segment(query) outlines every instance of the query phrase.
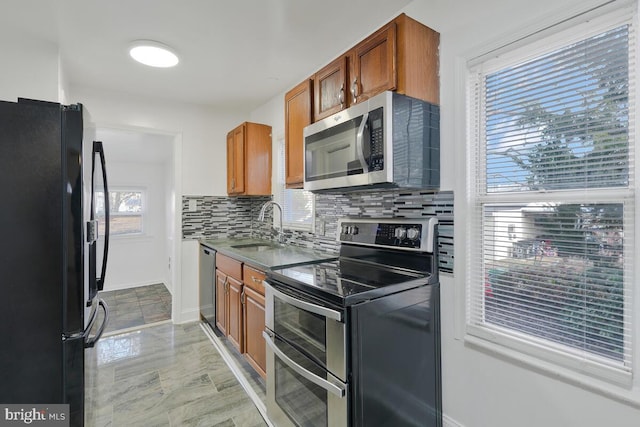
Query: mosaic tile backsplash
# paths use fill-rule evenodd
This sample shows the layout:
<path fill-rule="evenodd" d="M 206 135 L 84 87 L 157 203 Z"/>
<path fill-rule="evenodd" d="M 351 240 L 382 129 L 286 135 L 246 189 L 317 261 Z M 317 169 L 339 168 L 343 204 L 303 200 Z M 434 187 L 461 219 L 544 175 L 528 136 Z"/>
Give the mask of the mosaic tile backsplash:
<path fill-rule="evenodd" d="M 374 190 L 341 194 L 316 194 L 315 207 L 315 233 L 285 229 L 285 241 L 290 245 L 337 253 L 339 244 L 336 240 L 337 224 L 338 219 L 346 216 L 357 217 L 420 218 L 435 216 L 439 219 L 439 236 L 438 243 L 440 259 L 440 271 L 453 273 L 453 222 L 454 196 L 452 191 L 437 192 L 428 191 Z M 266 220 L 262 222 L 257 220 L 260 208 L 271 197 L 182 196 L 183 239 L 215 238 L 243 238 L 254 237 L 268 239 L 276 238 L 270 226 L 272 209 L 267 210 Z M 195 210 L 190 211 L 189 206 L 195 203 Z"/>

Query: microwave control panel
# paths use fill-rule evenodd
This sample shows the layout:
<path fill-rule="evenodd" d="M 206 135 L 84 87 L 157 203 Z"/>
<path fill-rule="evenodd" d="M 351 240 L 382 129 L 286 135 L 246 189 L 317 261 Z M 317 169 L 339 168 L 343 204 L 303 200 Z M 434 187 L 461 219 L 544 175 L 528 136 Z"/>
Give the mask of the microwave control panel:
<path fill-rule="evenodd" d="M 383 114 L 383 108 L 381 107 L 370 112 L 368 120 L 369 142 L 370 153 L 369 154 L 369 171 L 375 171 L 384 170 L 384 137 Z"/>

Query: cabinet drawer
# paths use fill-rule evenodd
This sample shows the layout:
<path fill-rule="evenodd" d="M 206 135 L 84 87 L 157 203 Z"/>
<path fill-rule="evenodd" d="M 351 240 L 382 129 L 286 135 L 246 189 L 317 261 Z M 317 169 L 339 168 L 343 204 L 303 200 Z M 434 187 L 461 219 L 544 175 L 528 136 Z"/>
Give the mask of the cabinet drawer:
<path fill-rule="evenodd" d="M 243 278 L 244 284 L 262 295 L 265 293 L 264 286 L 262 282 L 265 280 L 265 273 L 248 266 L 244 264 L 243 269 Z"/>
<path fill-rule="evenodd" d="M 216 268 L 229 276 L 234 278 L 242 282 L 242 263 L 234 259 L 224 255 L 218 252 L 216 256 Z"/>

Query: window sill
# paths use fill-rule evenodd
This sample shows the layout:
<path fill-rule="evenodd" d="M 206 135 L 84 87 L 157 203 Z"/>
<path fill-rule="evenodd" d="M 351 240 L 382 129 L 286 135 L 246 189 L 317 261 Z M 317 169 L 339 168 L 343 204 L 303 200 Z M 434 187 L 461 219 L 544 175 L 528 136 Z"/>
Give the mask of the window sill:
<path fill-rule="evenodd" d="M 285 223 L 284 225 L 284 229 L 287 230 L 313 233 L 313 227 L 312 225 L 306 226 L 301 225 L 289 224 Z"/>
<path fill-rule="evenodd" d="M 628 389 L 624 389 L 622 385 L 616 385 L 596 378 L 558 365 L 528 354 L 497 344 L 473 335 L 465 334 L 464 339 L 465 346 L 481 351 L 491 356 L 495 356 L 520 367 L 575 386 L 633 407 L 640 408 L 640 391 L 632 385 L 631 374 L 629 378 Z"/>

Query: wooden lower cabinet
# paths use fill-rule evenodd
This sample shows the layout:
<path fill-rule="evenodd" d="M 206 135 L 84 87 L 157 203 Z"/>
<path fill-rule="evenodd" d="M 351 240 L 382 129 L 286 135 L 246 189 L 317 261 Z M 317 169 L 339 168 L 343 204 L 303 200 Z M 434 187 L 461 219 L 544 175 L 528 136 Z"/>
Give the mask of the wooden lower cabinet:
<path fill-rule="evenodd" d="M 237 348 L 240 353 L 243 353 L 243 312 L 242 301 L 243 283 L 231 277 L 228 277 L 228 302 L 228 325 L 227 336 L 230 342 Z"/>
<path fill-rule="evenodd" d="M 254 369 L 264 378 L 266 378 L 266 355 L 265 342 L 262 333 L 265 327 L 265 300 L 264 296 L 252 289 L 245 286 L 244 293 L 244 317 L 243 315 L 245 346 L 244 344 L 245 357 Z"/>
<path fill-rule="evenodd" d="M 265 343 L 262 333 L 265 328 L 265 302 L 263 281 L 265 277 L 265 273 L 228 256 L 217 253 L 216 258 L 216 325 L 219 330 L 240 353 L 244 355 L 249 364 L 264 378 L 266 378 L 266 352 Z"/>
<path fill-rule="evenodd" d="M 228 294 L 226 290 L 227 286 L 227 275 L 216 268 L 216 284 L 215 288 L 216 298 L 216 325 L 220 332 L 227 336 L 228 324 Z"/>

